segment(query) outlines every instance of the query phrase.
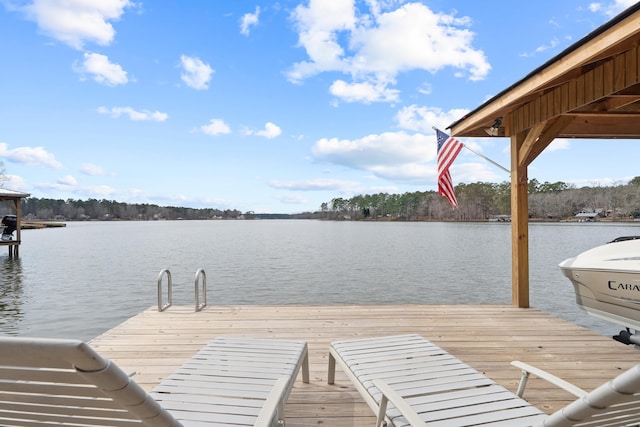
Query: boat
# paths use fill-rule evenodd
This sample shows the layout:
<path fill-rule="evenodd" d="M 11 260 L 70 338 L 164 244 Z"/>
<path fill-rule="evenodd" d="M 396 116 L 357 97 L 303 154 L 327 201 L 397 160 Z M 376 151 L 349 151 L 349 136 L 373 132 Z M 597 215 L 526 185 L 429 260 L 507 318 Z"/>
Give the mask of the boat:
<path fill-rule="evenodd" d="M 633 333 L 629 330 L 640 331 L 640 236 L 624 236 L 581 253 L 575 257 L 567 259 L 559 264 L 561 270 L 574 286 L 576 298 L 576 303 L 590 315 L 625 327 L 628 330 L 613 338 L 623 342 L 632 337 L 630 344 L 640 339 L 640 334 Z"/>
<path fill-rule="evenodd" d="M 0 240 L 3 241 L 8 241 L 12 240 L 13 233 L 16 229 L 17 225 L 17 219 L 15 215 L 5 215 L 2 219 L 0 223 L 0 233 L 1 231 Z"/>

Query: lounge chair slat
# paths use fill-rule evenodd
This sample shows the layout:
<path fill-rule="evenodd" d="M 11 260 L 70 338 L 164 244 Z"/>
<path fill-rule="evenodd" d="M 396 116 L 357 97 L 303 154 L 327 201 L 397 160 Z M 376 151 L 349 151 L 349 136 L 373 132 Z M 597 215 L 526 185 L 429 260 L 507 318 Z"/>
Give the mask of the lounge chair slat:
<path fill-rule="evenodd" d="M 216 396 L 196 395 L 188 394 L 184 395 L 179 393 L 173 393 L 168 395 L 163 396 L 163 407 L 170 408 L 177 404 L 182 404 L 201 405 L 199 404 L 233 408 L 237 408 L 238 412 L 258 413 L 263 404 L 264 399 L 236 398 L 225 396 Z"/>
<path fill-rule="evenodd" d="M 46 406 L 70 406 L 89 407 L 99 409 L 121 409 L 121 406 L 109 399 L 99 399 L 92 396 L 63 396 L 48 394 L 31 394 L 29 398 L 29 402 L 34 404 Z M 11 405 L 25 401 L 25 397 L 20 393 L 10 393 L 0 392 L 0 404 L 5 405 Z"/>
<path fill-rule="evenodd" d="M 636 426 L 640 417 L 640 364 L 550 416 L 422 337 L 415 334 L 336 341 L 330 345 L 328 383 L 333 384 L 335 377 L 335 364 L 339 365 L 374 412 L 383 415 L 390 426 L 443 427 L 483 426 L 504 427 L 544 426 L 549 427 L 578 426 L 608 427 L 621 426 Z"/>
<path fill-rule="evenodd" d="M 40 369 L 36 371 L 25 369 L 0 367 L 0 378 L 10 380 L 14 380 L 18 379 L 32 381 L 72 384 L 84 384 L 84 381 L 76 374 L 75 370 L 58 370 Z"/>
<path fill-rule="evenodd" d="M 137 420 L 128 420 L 125 418 L 120 419 L 114 418 L 89 417 L 79 416 L 70 417 L 65 415 L 53 414 L 9 412 L 4 412 L 0 414 L 0 425 L 5 426 L 29 426 L 58 425 L 80 426 L 93 427 L 131 427 L 143 425 Z M 20 417 L 17 421 L 15 417 Z"/>

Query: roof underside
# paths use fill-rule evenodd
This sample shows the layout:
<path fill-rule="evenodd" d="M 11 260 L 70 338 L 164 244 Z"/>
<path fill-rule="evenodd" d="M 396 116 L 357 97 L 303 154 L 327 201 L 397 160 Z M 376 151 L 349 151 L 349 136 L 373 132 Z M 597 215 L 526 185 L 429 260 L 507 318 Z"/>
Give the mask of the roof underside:
<path fill-rule="evenodd" d="M 543 135 L 547 129 L 553 130 L 554 137 L 571 138 L 640 138 L 640 132 L 640 3 L 637 3 L 560 54 L 450 126 L 452 135 L 460 137 L 490 137 L 486 131 L 501 117 L 502 123 L 497 136 L 509 137 L 539 125 Z"/>

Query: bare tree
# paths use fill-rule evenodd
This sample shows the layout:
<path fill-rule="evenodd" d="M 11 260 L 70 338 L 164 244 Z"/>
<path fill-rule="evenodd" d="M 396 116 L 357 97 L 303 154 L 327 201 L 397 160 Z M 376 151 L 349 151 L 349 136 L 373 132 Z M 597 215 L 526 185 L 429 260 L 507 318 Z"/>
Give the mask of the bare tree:
<path fill-rule="evenodd" d="M 1 160 L 0 162 L 0 188 L 4 187 L 3 186 L 3 183 L 8 179 L 5 173 L 5 169 L 4 164 Z"/>

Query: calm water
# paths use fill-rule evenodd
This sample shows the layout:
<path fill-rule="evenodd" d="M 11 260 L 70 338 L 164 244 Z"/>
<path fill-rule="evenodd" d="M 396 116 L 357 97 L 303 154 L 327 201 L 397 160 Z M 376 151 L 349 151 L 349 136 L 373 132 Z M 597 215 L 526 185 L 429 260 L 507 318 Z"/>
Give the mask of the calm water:
<path fill-rule="evenodd" d="M 196 269 L 203 268 L 207 274 L 208 305 L 244 304 L 493 303 L 511 303 L 511 228 L 509 224 L 491 223 L 381 223 L 264 220 L 259 221 L 90 222 L 70 223 L 64 228 L 23 231 L 19 259 L 8 258 L 5 247 L 0 255 L 0 333 L 34 336 L 71 337 L 88 340 L 157 303 L 157 278 L 161 269 L 167 268 L 172 272 L 175 305 L 192 305 L 194 301 L 194 280 Z M 530 273 L 531 305 L 607 335 L 619 332 L 618 326 L 586 316 L 575 304 L 573 288 L 557 267 L 562 260 L 623 235 L 640 234 L 640 225 L 583 224 L 530 224 Z"/>

